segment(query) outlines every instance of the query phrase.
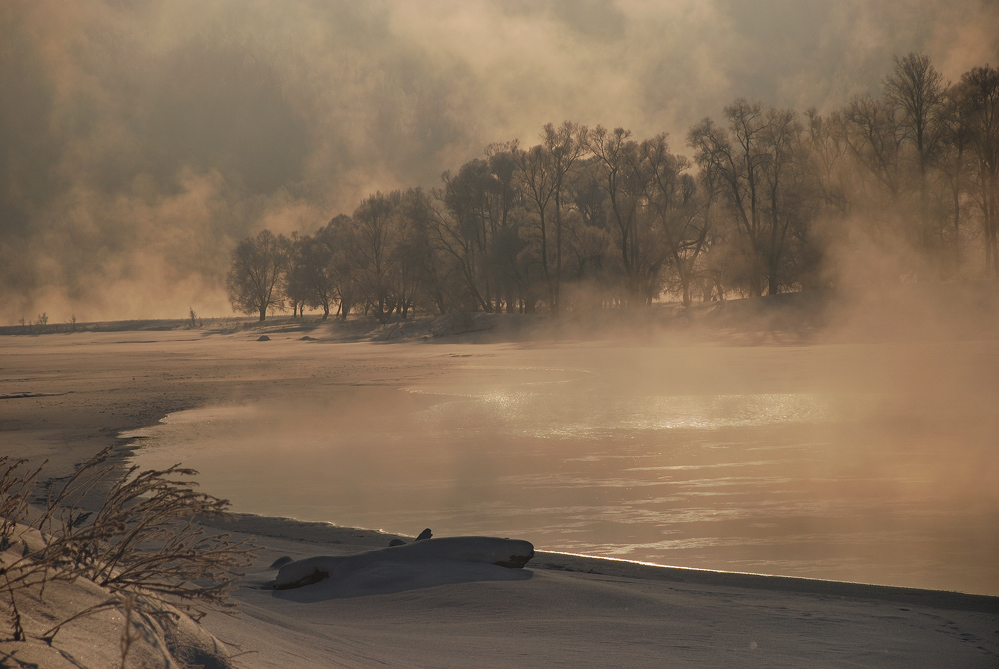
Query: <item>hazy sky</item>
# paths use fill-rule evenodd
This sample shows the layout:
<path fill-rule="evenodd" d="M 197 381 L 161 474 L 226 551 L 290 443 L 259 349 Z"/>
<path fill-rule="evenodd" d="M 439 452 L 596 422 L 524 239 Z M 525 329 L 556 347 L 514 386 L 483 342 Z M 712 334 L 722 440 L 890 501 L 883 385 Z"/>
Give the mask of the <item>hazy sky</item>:
<path fill-rule="evenodd" d="M 642 137 L 666 129 L 681 152 L 688 126 L 741 96 L 775 104 L 834 109 L 859 92 L 877 92 L 894 54 L 921 51 L 952 81 L 971 66 L 999 62 L 999 1 L 995 0 L 495 0 L 365 0 L 3 0 L 0 11 L 0 324 L 48 312 L 51 321 L 186 316 L 188 305 L 208 316 L 229 312 L 221 284 L 233 241 L 267 226 L 275 231 L 314 230 L 373 190 L 436 184 L 440 173 L 480 154 L 485 144 L 517 138 L 532 145 L 543 123 L 571 119 L 590 125 L 626 126 Z"/>

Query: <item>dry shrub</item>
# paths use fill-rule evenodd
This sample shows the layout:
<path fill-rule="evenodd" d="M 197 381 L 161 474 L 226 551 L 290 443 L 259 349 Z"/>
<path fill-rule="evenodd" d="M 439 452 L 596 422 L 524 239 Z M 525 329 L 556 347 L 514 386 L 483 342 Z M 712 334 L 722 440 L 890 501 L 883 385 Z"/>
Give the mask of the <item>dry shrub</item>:
<path fill-rule="evenodd" d="M 5 551 L 9 546 L 17 524 L 25 516 L 28 505 L 28 495 L 34 482 L 41 470 L 41 466 L 32 471 L 27 468 L 28 461 L 23 459 L 12 460 L 7 456 L 1 456 L 0 461 L 0 551 Z"/>
<path fill-rule="evenodd" d="M 195 491 L 190 477 L 198 472 L 176 466 L 163 470 L 139 471 L 134 465 L 113 481 L 117 468 L 106 463 L 110 453 L 109 447 L 82 464 L 61 486 L 52 489 L 41 513 L 30 518 L 28 498 L 40 469 L 28 470 L 25 461 L 0 458 L 0 546 L 5 551 L 16 544 L 18 522 L 40 531 L 43 541 L 34 544 L 22 535 L 22 556 L 0 566 L 1 587 L 12 604 L 11 626 L 16 640 L 24 637 L 16 613 L 16 592 L 21 589 L 44 584 L 51 579 L 70 580 L 83 576 L 110 590 L 113 595 L 108 604 L 117 603 L 139 593 L 142 602 L 171 604 L 198 618 L 209 608 L 224 610 L 232 606 L 227 597 L 242 570 L 251 563 L 254 549 L 246 540 L 235 542 L 229 534 L 208 534 L 199 519 L 227 516 L 228 501 Z M 108 486 L 102 502 L 90 505 L 94 511 L 84 511 L 84 504 L 102 481 Z M 58 632 L 59 624 L 49 631 Z"/>

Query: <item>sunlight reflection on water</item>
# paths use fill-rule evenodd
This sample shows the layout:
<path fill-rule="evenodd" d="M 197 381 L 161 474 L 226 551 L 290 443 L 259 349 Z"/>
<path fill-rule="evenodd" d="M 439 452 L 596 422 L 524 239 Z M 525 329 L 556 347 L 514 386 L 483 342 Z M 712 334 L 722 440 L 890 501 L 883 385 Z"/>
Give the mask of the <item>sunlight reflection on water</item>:
<path fill-rule="evenodd" d="M 182 463 L 200 470 L 204 489 L 233 501 L 236 510 L 414 534 L 430 525 L 437 535 L 486 534 L 526 538 L 543 548 L 689 566 L 999 593 L 999 574 L 992 563 L 999 545 L 995 488 L 982 488 L 997 459 L 987 445 L 992 423 L 982 425 L 977 440 L 956 427 L 947 411 L 927 412 L 922 404 L 898 407 L 870 390 L 826 392 L 665 393 L 569 368 L 530 368 L 534 378 L 512 382 L 503 369 L 483 381 L 477 368 L 465 380 L 410 387 L 340 387 L 325 395 L 190 410 L 168 416 L 162 424 L 127 434 L 145 439 L 135 461 L 148 468 Z M 941 444 L 956 443 L 979 459 L 941 457 Z"/>
<path fill-rule="evenodd" d="M 535 392 L 506 391 L 464 395 L 461 399 L 439 404 L 424 410 L 421 420 L 454 425 L 456 429 L 473 428 L 483 423 L 499 425 L 520 435 L 544 438 L 589 438 L 612 431 L 696 429 L 816 422 L 829 419 L 831 415 L 830 406 L 819 395 L 798 393 L 734 395 L 700 395 L 612 398 L 594 402 L 592 397 L 562 397 L 562 401 L 553 405 L 550 395 Z"/>

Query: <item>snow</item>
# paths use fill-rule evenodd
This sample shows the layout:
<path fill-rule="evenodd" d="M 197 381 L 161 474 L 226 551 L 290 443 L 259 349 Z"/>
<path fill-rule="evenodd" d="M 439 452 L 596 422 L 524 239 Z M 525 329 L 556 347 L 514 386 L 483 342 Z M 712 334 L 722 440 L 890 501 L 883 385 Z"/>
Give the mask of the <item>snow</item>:
<path fill-rule="evenodd" d="M 170 669 L 188 666 L 202 666 L 212 669 L 231 669 L 229 649 L 182 612 L 171 606 L 139 597 L 136 609 L 128 617 L 121 598 L 83 577 L 72 581 L 50 580 L 44 585 L 44 592 L 37 586 L 17 590 L 14 595 L 26 641 L 12 640 L 9 614 L 0 618 L 0 667 L 37 667 L 54 669 L 64 667 L 122 667 L 126 669 Z M 26 545 L 36 550 L 44 541 L 37 531 L 18 524 L 15 529 L 12 543 L 0 555 L 0 567 L 12 565 L 24 552 Z M 10 592 L 3 591 L 0 596 L 5 612 L 10 611 Z M 63 623 L 48 642 L 40 638 L 59 624 Z M 125 653 L 122 645 L 127 633 L 131 640 Z M 106 607 L 100 606 L 113 598 L 119 603 Z M 91 612 L 73 617 L 95 606 Z"/>
<path fill-rule="evenodd" d="M 326 575 L 321 578 L 342 579 L 357 571 L 366 569 L 373 565 L 384 564 L 439 563 L 482 563 L 511 568 L 522 568 L 534 554 L 534 546 L 525 541 L 484 537 L 450 537 L 415 541 L 410 543 L 362 553 L 351 556 L 320 556 L 292 562 L 281 567 L 274 585 L 277 590 L 295 587 L 303 580 L 312 577 L 317 571 Z"/>
<path fill-rule="evenodd" d="M 245 516 L 223 529 L 265 537 L 266 549 L 235 595 L 244 614 L 237 618 L 211 614 L 203 623 L 214 635 L 260 652 L 240 658 L 250 667 L 347 666 L 508 667 L 512 665 L 580 667 L 630 666 L 889 667 L 934 666 L 993 667 L 999 659 L 999 598 L 932 591 L 653 566 L 631 562 L 540 552 L 521 570 L 457 558 L 467 555 L 486 561 L 508 540 L 481 538 L 440 538 L 383 549 L 394 535 L 315 523 Z M 318 567 L 329 569 L 332 577 L 297 588 L 274 591 L 275 571 L 269 566 L 282 554 L 294 557 L 277 575 L 288 582 Z"/>
<path fill-rule="evenodd" d="M 452 537 L 431 539 L 345 556 L 317 556 L 291 562 L 281 566 L 272 586 L 275 590 L 284 591 L 283 598 L 299 601 L 315 601 L 319 599 L 385 594 L 441 585 L 477 581 L 500 581 L 523 580 L 531 577 L 531 573 L 519 570 L 535 554 L 533 545 L 525 541 L 485 537 Z M 290 590 L 302 588 L 301 594 Z"/>
<path fill-rule="evenodd" d="M 453 547 L 417 560 L 413 552 L 439 550 L 416 543 L 385 549 L 396 535 L 278 518 L 244 516 L 211 529 L 256 537 L 263 550 L 234 595 L 242 615 L 209 614 L 200 628 L 247 652 L 236 659 L 246 668 L 411 666 L 422 667 L 750 666 L 769 667 L 999 667 L 999 598 L 653 566 L 538 551 L 524 569 L 508 569 L 483 561 L 470 561 Z M 279 339 L 262 348 L 243 334 L 206 337 L 185 332 L 143 333 L 156 344 L 130 343 L 132 335 L 91 333 L 32 338 L 9 337 L 0 342 L 0 385 L 31 395 L 0 401 L 0 440 L 14 456 L 50 459 L 47 476 L 62 476 L 124 430 L 152 425 L 166 413 L 195 406 L 216 407 L 228 400 L 283 395 L 293 386 L 299 394 L 329 392 L 328 386 L 433 374 L 447 348 L 427 346 L 387 350 L 369 345 L 338 345 L 318 357 L 314 346 Z M 121 611 L 105 610 L 65 626 L 53 643 L 0 641 L 0 665 L 118 667 L 124 618 Z M 43 602 L 32 594 L 18 603 L 27 631 L 36 633 L 108 595 L 89 582 L 49 583 Z M 281 556 L 326 563 L 338 575 L 304 587 L 276 591 L 269 586 L 280 573 L 270 566 Z M 151 637 L 145 651 L 134 645 L 128 667 L 147 657 L 149 666 L 167 666 L 164 635 Z M 982 361 L 995 361 L 994 346 Z M 350 574 L 336 568 L 353 564 Z M 983 524 L 982 536 L 995 533 Z"/>

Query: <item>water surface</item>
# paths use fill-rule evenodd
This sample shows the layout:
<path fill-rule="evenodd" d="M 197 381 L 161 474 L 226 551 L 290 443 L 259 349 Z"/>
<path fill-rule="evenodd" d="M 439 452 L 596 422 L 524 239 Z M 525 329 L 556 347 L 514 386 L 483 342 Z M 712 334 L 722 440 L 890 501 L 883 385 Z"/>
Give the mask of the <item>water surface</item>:
<path fill-rule="evenodd" d="M 873 346 L 766 348 L 691 347 L 679 350 L 590 347 L 523 350 L 507 347 L 458 347 L 465 359 L 442 358 L 441 368 L 414 381 L 373 385 L 330 384 L 323 392 L 193 410 L 171 415 L 160 425 L 141 432 L 148 446 L 137 457 L 141 466 L 160 467 L 177 462 L 199 469 L 204 490 L 232 500 L 236 510 L 414 534 L 429 526 L 439 535 L 487 534 L 528 539 L 542 548 L 686 566 L 847 580 L 999 594 L 999 498 L 996 417 L 988 407 L 997 397 L 988 372 L 999 368 L 994 344 L 977 344 L 959 352 L 938 344 L 904 347 Z"/>

